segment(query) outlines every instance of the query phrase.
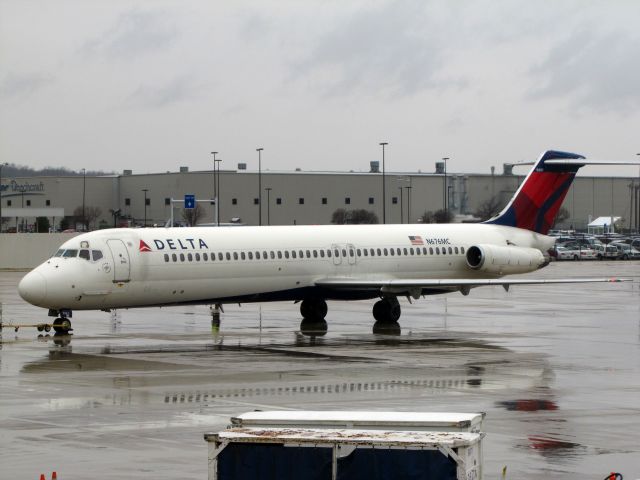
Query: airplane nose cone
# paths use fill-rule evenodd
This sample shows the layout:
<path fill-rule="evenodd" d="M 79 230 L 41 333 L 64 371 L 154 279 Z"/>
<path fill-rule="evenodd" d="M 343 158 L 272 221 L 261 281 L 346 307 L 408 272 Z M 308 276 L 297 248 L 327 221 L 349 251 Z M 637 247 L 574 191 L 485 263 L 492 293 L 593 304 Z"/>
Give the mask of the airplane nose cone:
<path fill-rule="evenodd" d="M 21 297 L 26 301 L 34 305 L 37 305 L 45 299 L 47 291 L 45 277 L 39 272 L 33 271 L 24 276 L 18 286 L 18 290 Z"/>

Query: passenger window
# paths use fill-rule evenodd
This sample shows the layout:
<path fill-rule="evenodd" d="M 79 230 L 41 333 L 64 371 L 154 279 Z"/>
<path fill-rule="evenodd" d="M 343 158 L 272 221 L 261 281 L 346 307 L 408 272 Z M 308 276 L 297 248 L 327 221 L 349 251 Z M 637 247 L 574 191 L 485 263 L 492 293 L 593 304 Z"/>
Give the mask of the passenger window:
<path fill-rule="evenodd" d="M 459 250 L 457 246 L 453 249 L 455 250 L 455 254 L 458 254 L 459 252 Z"/>
<path fill-rule="evenodd" d="M 377 250 L 377 255 L 380 256 L 382 255 L 381 250 L 379 247 Z"/>
<path fill-rule="evenodd" d="M 340 254 L 339 249 L 334 249 L 334 255 L 335 257 L 339 257 Z"/>
<path fill-rule="evenodd" d="M 246 258 L 245 252 L 241 252 L 240 255 L 242 260 L 245 260 Z"/>
<path fill-rule="evenodd" d="M 429 250 L 429 254 L 433 255 L 434 253 L 433 247 L 430 247 Z M 427 253 L 425 252 L 424 252 L 425 254 Z M 425 249 L 426 251 L 426 248 Z"/>
<path fill-rule="evenodd" d="M 451 254 L 453 253 L 453 251 L 452 247 L 448 247 L 448 253 Z"/>
<path fill-rule="evenodd" d="M 92 255 L 93 261 L 97 261 L 103 258 L 103 254 L 102 254 L 101 250 L 92 250 Z"/>
<path fill-rule="evenodd" d="M 465 249 L 464 247 L 460 247 L 461 253 L 463 254 L 465 253 Z"/>
<path fill-rule="evenodd" d="M 188 253 L 187 257 L 189 262 L 193 261 L 193 255 L 190 253 Z"/>
<path fill-rule="evenodd" d="M 80 250 L 78 257 L 89 261 L 90 259 L 90 254 L 89 250 L 88 250 L 82 249 L 84 250 Z"/>
<path fill-rule="evenodd" d="M 284 255 L 286 259 L 289 259 L 290 256 L 289 251 L 284 251 Z"/>
<path fill-rule="evenodd" d="M 172 255 L 172 258 L 173 262 L 177 262 L 177 256 L 174 252 Z"/>
<path fill-rule="evenodd" d="M 258 251 L 256 251 L 255 254 L 255 258 L 258 260 L 262 259 L 261 258 L 260 252 Z"/>
<path fill-rule="evenodd" d="M 393 256 L 395 255 L 394 249 L 392 247 L 390 250 L 390 255 Z"/>
<path fill-rule="evenodd" d="M 318 257 L 318 253 L 317 250 L 313 250 L 313 257 L 316 258 Z"/>
<path fill-rule="evenodd" d="M 320 257 L 323 258 L 325 257 L 325 252 L 324 250 L 320 250 Z"/>
<path fill-rule="evenodd" d="M 59 249 L 54 255 L 54 257 L 59 257 L 63 256 L 64 251 L 63 249 Z"/>
<path fill-rule="evenodd" d="M 76 249 L 72 249 L 68 250 L 65 250 L 65 251 L 63 255 L 64 258 L 73 258 L 77 256 L 78 252 L 78 250 Z"/>
<path fill-rule="evenodd" d="M 306 250 L 306 258 L 311 258 L 311 252 L 310 250 Z"/>
<path fill-rule="evenodd" d="M 198 253 L 195 254 L 195 259 L 196 261 L 200 261 L 200 254 Z"/>
<path fill-rule="evenodd" d="M 299 258 L 304 258 L 304 254 L 303 250 L 300 250 L 299 253 Z"/>
<path fill-rule="evenodd" d="M 234 260 L 238 260 L 238 254 L 237 252 L 233 252 L 233 258 Z"/>
<path fill-rule="evenodd" d="M 442 254 L 445 255 L 447 254 L 447 250 L 446 247 L 443 247 L 442 250 Z"/>
<path fill-rule="evenodd" d="M 396 254 L 400 256 L 402 253 L 401 249 L 399 248 L 397 248 L 396 252 L 398 253 Z"/>
<path fill-rule="evenodd" d="M 275 254 L 274 251 L 270 251 L 270 258 L 273 259 L 275 258 Z"/>
<path fill-rule="evenodd" d="M 248 257 L 249 260 L 253 260 L 253 253 L 250 251 L 247 253 Z"/>
<path fill-rule="evenodd" d="M 365 247 L 365 249 L 363 249 L 363 252 L 364 256 L 368 256 L 368 251 Z"/>
<path fill-rule="evenodd" d="M 231 256 L 230 252 L 226 252 L 226 260 L 229 261 L 231 260 Z"/>
<path fill-rule="evenodd" d="M 267 251 L 263 251 L 263 256 L 262 258 L 266 260 L 267 258 L 268 260 L 268 256 Z M 270 257 L 273 258 L 273 257 L 274 256 Z"/>
<path fill-rule="evenodd" d="M 419 254 L 420 256 L 421 252 L 420 248 L 416 248 L 415 251 L 418 256 Z"/>
<path fill-rule="evenodd" d="M 346 249 L 342 249 L 342 255 L 345 259 L 347 257 L 347 253 Z"/>
<path fill-rule="evenodd" d="M 180 259 L 183 263 L 185 260 L 185 255 L 181 253 L 180 255 Z"/>
<path fill-rule="evenodd" d="M 169 262 L 169 256 L 168 254 L 164 254 L 164 258 L 165 262 Z"/>
<path fill-rule="evenodd" d="M 295 259 L 296 257 L 296 252 L 294 249 L 291 253 L 292 258 Z"/>
<path fill-rule="evenodd" d="M 278 259 L 282 259 L 283 258 L 282 253 L 281 251 L 277 251 L 277 255 Z"/>
<path fill-rule="evenodd" d="M 405 248 L 403 250 L 404 255 L 408 255 L 408 250 L 409 249 Z M 413 249 L 411 249 L 411 254 L 413 254 Z"/>
<path fill-rule="evenodd" d="M 332 254 L 330 249 L 327 249 L 326 253 L 328 258 L 331 258 Z"/>
<path fill-rule="evenodd" d="M 383 250 L 384 256 L 388 256 L 388 252 L 387 248 L 384 248 Z"/>
<path fill-rule="evenodd" d="M 223 253 L 221 252 L 219 252 L 218 255 L 218 260 L 221 261 L 224 259 Z"/>
<path fill-rule="evenodd" d="M 208 261 L 208 255 L 207 253 L 203 253 L 203 259 L 204 261 Z"/>
<path fill-rule="evenodd" d="M 359 258 L 362 254 L 361 250 L 359 249 L 357 249 L 357 255 Z"/>
<path fill-rule="evenodd" d="M 353 249 L 349 249 L 349 253 L 351 257 L 352 257 L 356 256 L 354 255 L 354 251 Z"/>
<path fill-rule="evenodd" d="M 439 247 L 436 247 L 435 250 L 436 255 L 439 255 L 440 254 L 440 250 Z"/>

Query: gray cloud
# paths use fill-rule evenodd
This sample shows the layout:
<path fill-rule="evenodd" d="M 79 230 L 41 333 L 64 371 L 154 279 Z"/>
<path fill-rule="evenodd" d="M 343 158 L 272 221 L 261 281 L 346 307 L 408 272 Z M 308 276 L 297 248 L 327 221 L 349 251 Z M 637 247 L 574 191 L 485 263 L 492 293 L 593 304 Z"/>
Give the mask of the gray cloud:
<path fill-rule="evenodd" d="M 443 69 L 447 46 L 446 34 L 430 19 L 428 2 L 418 1 L 389 2 L 373 8 L 368 5 L 342 21 L 330 31 L 321 37 L 308 56 L 293 66 L 294 78 L 316 76 L 323 78 L 325 93 L 329 95 L 346 95 L 358 91 L 383 91 L 394 96 L 411 95 L 423 90 L 461 84 L 459 80 L 440 78 L 448 73 Z"/>
<path fill-rule="evenodd" d="M 142 11 L 136 9 L 120 15 L 112 27 L 99 37 L 88 41 L 81 50 L 82 55 L 89 56 L 97 54 L 112 58 L 133 58 L 143 54 L 156 52 L 168 47 L 178 38 L 178 29 L 171 24 L 170 17 L 162 12 L 158 11 Z"/>
<path fill-rule="evenodd" d="M 173 104 L 194 99 L 199 88 L 186 76 L 182 76 L 174 79 L 163 85 L 141 85 L 127 98 L 127 103 L 135 107 L 152 108 L 161 108 Z"/>
<path fill-rule="evenodd" d="M 7 73 L 0 83 L 0 98 L 19 100 L 23 99 L 33 94 L 37 91 L 49 85 L 54 81 L 52 77 L 38 73 L 25 74 Z"/>
<path fill-rule="evenodd" d="M 531 98 L 555 97 L 571 96 L 571 106 L 582 109 L 589 108 L 599 112 L 615 111 L 625 114 L 636 111 L 640 104 L 640 66 L 637 61 L 640 56 L 640 39 L 622 31 L 611 33 L 597 33 L 592 29 L 578 31 L 554 46 L 546 59 L 530 71 L 540 80 L 541 84 L 531 92 Z"/>

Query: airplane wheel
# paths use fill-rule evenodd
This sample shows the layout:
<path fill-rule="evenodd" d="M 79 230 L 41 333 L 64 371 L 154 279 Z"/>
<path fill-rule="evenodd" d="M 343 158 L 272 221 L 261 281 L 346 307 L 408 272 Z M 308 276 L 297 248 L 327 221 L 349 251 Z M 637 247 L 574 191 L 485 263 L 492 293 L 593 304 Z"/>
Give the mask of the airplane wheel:
<path fill-rule="evenodd" d="M 40 324 L 37 327 L 37 331 L 42 332 L 44 329 L 44 325 Z"/>
<path fill-rule="evenodd" d="M 377 322 L 397 322 L 401 315 L 401 307 L 396 297 L 385 297 L 374 304 L 373 311 L 373 316 Z"/>
<path fill-rule="evenodd" d="M 67 333 L 72 329 L 71 326 L 71 322 L 68 318 L 60 317 L 62 318 L 57 318 L 53 323 L 53 328 L 56 333 L 66 334 Z"/>
<path fill-rule="evenodd" d="M 306 299 L 301 302 L 300 309 L 301 314 L 304 319 L 317 320 L 323 320 L 326 316 L 328 309 L 326 302 L 322 299 Z"/>
<path fill-rule="evenodd" d="M 44 325 L 44 331 L 46 332 L 50 332 L 51 328 L 51 326 L 47 324 L 48 325 Z"/>

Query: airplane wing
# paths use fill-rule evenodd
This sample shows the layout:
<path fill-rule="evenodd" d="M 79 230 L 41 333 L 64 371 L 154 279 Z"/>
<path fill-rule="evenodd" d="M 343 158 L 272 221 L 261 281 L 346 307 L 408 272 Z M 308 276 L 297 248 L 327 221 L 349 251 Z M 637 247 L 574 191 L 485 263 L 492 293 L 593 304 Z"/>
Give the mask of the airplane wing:
<path fill-rule="evenodd" d="M 370 291 L 377 290 L 382 294 L 387 293 L 399 295 L 409 295 L 416 299 L 424 294 L 435 293 L 444 293 L 452 291 L 460 291 L 463 295 L 467 295 L 472 287 L 501 285 L 508 292 L 510 285 L 529 285 L 575 283 L 607 283 L 628 282 L 633 280 L 626 278 L 582 278 L 550 279 L 511 279 L 507 278 L 497 279 L 398 279 L 376 280 L 362 280 L 346 278 L 327 278 L 315 282 L 316 286 L 338 290 L 366 290 Z"/>

